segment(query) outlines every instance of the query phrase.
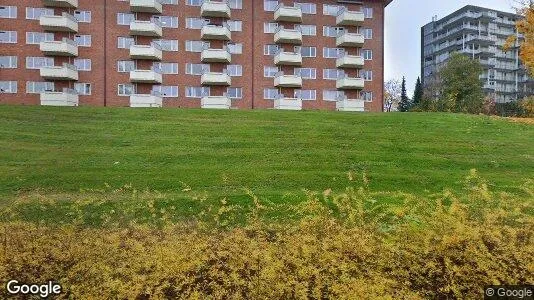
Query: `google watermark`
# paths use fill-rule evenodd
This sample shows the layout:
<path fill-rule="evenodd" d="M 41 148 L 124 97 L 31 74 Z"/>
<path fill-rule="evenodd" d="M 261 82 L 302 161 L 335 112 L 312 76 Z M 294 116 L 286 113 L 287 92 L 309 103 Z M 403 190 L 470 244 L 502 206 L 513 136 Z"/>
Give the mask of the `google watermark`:
<path fill-rule="evenodd" d="M 534 285 L 521 285 L 516 286 L 506 285 L 507 286 L 501 285 L 503 286 L 488 286 L 484 288 L 484 300 L 503 299 L 507 299 L 514 300 L 518 299 L 525 300 L 534 300 Z"/>
<path fill-rule="evenodd" d="M 13 295 L 34 295 L 39 296 L 43 298 L 46 298 L 53 295 L 58 295 L 62 293 L 62 288 L 59 284 L 49 281 L 43 284 L 31 284 L 21 283 L 16 280 L 11 280 L 7 282 L 6 287 L 8 294 Z"/>

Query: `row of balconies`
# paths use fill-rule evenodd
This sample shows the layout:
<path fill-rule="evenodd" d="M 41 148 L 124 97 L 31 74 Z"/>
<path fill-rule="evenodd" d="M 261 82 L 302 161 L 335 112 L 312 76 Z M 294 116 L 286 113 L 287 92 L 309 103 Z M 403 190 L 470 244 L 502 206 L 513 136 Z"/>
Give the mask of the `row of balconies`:
<path fill-rule="evenodd" d="M 277 30 L 274 35 L 274 42 L 278 44 L 293 44 L 298 45 L 302 44 L 303 37 L 302 32 L 298 29 L 287 29 L 280 26 Z M 354 33 L 343 31 L 336 38 L 336 46 L 341 47 L 361 47 L 364 43 L 364 36 L 359 33 Z"/>
<path fill-rule="evenodd" d="M 274 57 L 274 61 L 277 66 L 283 65 L 298 66 L 302 66 L 303 60 L 301 53 L 295 52 L 291 52 L 279 51 Z M 350 55 L 346 54 L 336 59 L 336 67 L 341 68 L 356 68 L 358 69 L 364 67 L 364 59 L 362 56 Z"/>
<path fill-rule="evenodd" d="M 361 112 L 365 111 L 365 104 L 364 100 L 358 99 L 350 99 L 343 97 L 336 101 L 336 110 L 340 111 L 344 111 Z M 283 95 L 279 95 L 279 97 L 274 100 L 274 108 L 282 110 L 302 110 L 303 105 L 302 99 L 298 98 L 292 98 L 284 97 Z"/>
<path fill-rule="evenodd" d="M 303 15 L 302 10 L 300 6 L 286 6 L 281 4 L 274 10 L 274 20 L 277 22 L 286 22 L 301 23 L 303 20 Z M 363 12 L 355 11 L 350 11 L 346 9 L 341 9 L 336 17 L 336 26 L 357 26 L 361 25 L 364 21 L 364 16 Z"/>
<path fill-rule="evenodd" d="M 278 88 L 301 88 L 303 84 L 302 77 L 298 75 L 285 74 L 282 72 L 278 72 L 274 78 L 274 86 Z M 364 82 L 363 78 L 356 77 L 352 77 L 344 76 L 336 80 L 336 89 L 349 90 L 353 89 L 356 90 L 360 90 L 364 88 Z"/>

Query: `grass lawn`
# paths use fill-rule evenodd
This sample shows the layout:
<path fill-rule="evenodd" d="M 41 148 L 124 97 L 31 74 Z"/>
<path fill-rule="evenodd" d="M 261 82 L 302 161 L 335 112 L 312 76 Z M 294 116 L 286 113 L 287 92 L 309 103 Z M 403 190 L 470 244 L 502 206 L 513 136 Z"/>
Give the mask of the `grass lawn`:
<path fill-rule="evenodd" d="M 444 187 L 461 192 L 463 179 L 470 169 L 474 168 L 493 185 L 492 189 L 499 191 L 512 191 L 526 179 L 534 177 L 534 127 L 528 124 L 514 123 L 489 117 L 454 114 L 398 113 L 384 114 L 362 114 L 316 111 L 292 112 L 267 110 L 245 111 L 182 110 L 175 109 L 67 108 L 0 106 L 0 198 L 11 199 L 18 193 L 39 190 L 43 193 L 75 194 L 82 189 L 97 189 L 105 186 L 118 187 L 129 184 L 140 190 L 146 189 L 179 195 L 185 186 L 214 196 L 225 195 L 238 199 L 245 197 L 244 187 L 249 188 L 264 199 L 291 199 L 287 194 L 298 194 L 304 189 L 319 191 L 327 189 L 342 190 L 347 186 L 347 171 L 366 172 L 372 191 L 401 191 L 420 195 L 443 191 Z"/>

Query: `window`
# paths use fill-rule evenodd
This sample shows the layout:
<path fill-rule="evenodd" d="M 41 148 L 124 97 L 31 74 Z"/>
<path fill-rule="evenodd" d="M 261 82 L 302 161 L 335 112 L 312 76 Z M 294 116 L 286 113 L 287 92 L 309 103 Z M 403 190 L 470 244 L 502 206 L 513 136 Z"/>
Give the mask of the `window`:
<path fill-rule="evenodd" d="M 308 57 L 316 57 L 316 51 L 317 51 L 316 47 L 302 46 L 296 46 L 295 48 L 295 52 L 300 52 L 303 58 Z"/>
<path fill-rule="evenodd" d="M 204 24 L 209 22 L 210 21 L 205 19 L 199 18 L 187 18 L 186 21 L 186 28 L 191 29 L 200 29 L 202 28 Z"/>
<path fill-rule="evenodd" d="M 92 43 L 92 39 L 91 35 L 75 35 L 74 38 L 74 40 L 78 46 L 83 47 L 90 47 Z"/>
<path fill-rule="evenodd" d="M 40 44 L 40 42 L 47 41 L 54 41 L 54 35 L 53 33 L 35 32 L 27 32 L 26 35 L 26 43 L 29 44 Z"/>
<path fill-rule="evenodd" d="M 76 11 L 74 12 L 74 16 L 79 22 L 86 23 L 91 23 L 91 11 Z"/>
<path fill-rule="evenodd" d="M 201 98 L 205 96 L 209 96 L 210 94 L 210 88 L 208 87 L 186 87 L 186 97 L 191 98 Z"/>
<path fill-rule="evenodd" d="M 324 4 L 323 7 L 323 13 L 324 15 L 328 15 L 337 16 L 339 11 L 342 7 L 337 5 L 330 5 Z"/>
<path fill-rule="evenodd" d="M 361 77 L 366 81 L 372 81 L 373 74 L 372 70 L 362 70 L 361 73 Z"/>
<path fill-rule="evenodd" d="M 373 54 L 372 50 L 366 49 L 365 50 L 364 48 L 363 53 L 364 60 L 372 60 L 373 58 Z"/>
<path fill-rule="evenodd" d="M 277 98 L 278 96 L 278 89 L 269 88 L 265 88 L 264 91 L 264 99 L 268 100 L 272 100 Z"/>
<path fill-rule="evenodd" d="M 16 56 L 0 56 L 0 68 L 17 68 L 18 66 L 18 57 Z"/>
<path fill-rule="evenodd" d="M 191 52 L 202 52 L 202 51 L 204 48 L 205 47 L 209 48 L 210 44 L 209 42 L 199 41 L 186 41 L 186 51 Z"/>
<path fill-rule="evenodd" d="M 135 62 L 133 61 L 118 61 L 117 64 L 117 71 L 120 72 L 129 72 L 133 70 L 135 70 Z"/>
<path fill-rule="evenodd" d="M 53 9 L 45 8 L 39 8 L 27 7 L 26 10 L 26 19 L 37 20 L 39 19 L 41 15 L 52 15 L 54 14 L 54 10 Z"/>
<path fill-rule="evenodd" d="M 227 22 L 227 23 L 230 29 L 230 31 L 235 32 L 241 32 L 242 30 L 242 21 L 232 20 L 231 20 Z"/>
<path fill-rule="evenodd" d="M 193 6 L 201 6 L 201 5 L 203 1 L 204 0 L 186 0 L 186 5 Z"/>
<path fill-rule="evenodd" d="M 368 7 L 364 7 L 363 9 L 364 17 L 367 18 L 373 18 L 373 8 Z"/>
<path fill-rule="evenodd" d="M 302 79 L 316 79 L 316 69 L 314 68 L 295 68 L 294 73 L 294 74 L 302 77 Z"/>
<path fill-rule="evenodd" d="M 328 37 L 337 37 L 341 33 L 345 30 L 343 29 L 345 28 L 341 27 L 323 26 L 323 36 Z"/>
<path fill-rule="evenodd" d="M 344 72 L 343 70 L 335 69 L 324 69 L 323 72 L 323 79 L 330 80 L 336 80 L 343 77 L 345 73 Z"/>
<path fill-rule="evenodd" d="M 275 33 L 277 31 L 278 27 L 278 23 L 271 23 L 268 22 L 264 23 L 264 33 Z"/>
<path fill-rule="evenodd" d="M 175 52 L 179 50 L 179 44 L 178 40 L 166 40 L 162 39 L 160 40 L 154 40 L 153 42 L 157 45 L 164 51 L 171 51 Z"/>
<path fill-rule="evenodd" d="M 365 39 L 372 39 L 373 37 L 373 30 L 370 28 L 363 28 L 362 30 L 362 34 L 363 34 Z"/>
<path fill-rule="evenodd" d="M 264 11 L 275 11 L 279 3 L 277 0 L 264 0 Z"/>
<path fill-rule="evenodd" d="M 279 46 L 274 44 L 269 44 L 264 46 L 264 55 L 269 55 L 273 56 L 274 55 L 278 52 L 279 48 Z"/>
<path fill-rule="evenodd" d="M 179 96 L 179 90 L 178 86 L 170 86 L 156 85 L 154 86 L 153 87 L 153 91 L 158 93 L 162 95 L 165 98 L 175 98 Z"/>
<path fill-rule="evenodd" d="M 209 72 L 210 70 L 210 65 L 208 64 L 193 64 L 187 63 L 186 66 L 186 74 L 191 75 L 201 75 L 205 72 Z"/>
<path fill-rule="evenodd" d="M 173 5 L 177 5 L 178 4 L 178 0 L 161 0 L 159 1 L 163 4 Z"/>
<path fill-rule="evenodd" d="M 295 90 L 294 92 L 294 96 L 295 98 L 299 98 L 303 100 L 316 100 L 316 90 Z"/>
<path fill-rule="evenodd" d="M 130 24 L 135 18 L 133 14 L 129 13 L 117 13 L 117 24 L 120 25 L 130 25 Z"/>
<path fill-rule="evenodd" d="M 128 37 L 118 37 L 118 48 L 121 49 L 129 49 L 134 43 L 134 38 Z"/>
<path fill-rule="evenodd" d="M 241 43 L 230 43 L 226 45 L 228 49 L 228 51 L 232 54 L 242 54 L 243 50 L 243 44 Z"/>
<path fill-rule="evenodd" d="M 155 16 L 154 18 L 160 21 L 162 27 L 173 28 L 178 28 L 178 19 L 177 17 L 169 16 Z"/>
<path fill-rule="evenodd" d="M 26 84 L 26 93 L 33 94 L 38 93 L 36 94 L 46 91 L 54 91 L 54 82 L 34 82 L 28 81 Z"/>
<path fill-rule="evenodd" d="M 368 102 L 372 102 L 373 98 L 373 93 L 368 91 L 362 91 L 360 95 L 362 99 L 363 100 Z"/>
<path fill-rule="evenodd" d="M 229 98 L 234 99 L 242 99 L 243 95 L 243 89 L 240 87 L 229 87 L 227 90 L 227 94 Z"/>
<path fill-rule="evenodd" d="M 15 31 L 0 31 L 0 43 L 17 43 L 17 32 Z"/>
<path fill-rule="evenodd" d="M 77 67 L 78 71 L 91 71 L 92 62 L 91 59 L 74 59 L 74 63 L 73 64 Z"/>
<path fill-rule="evenodd" d="M 50 57 L 26 57 L 26 68 L 29 69 L 40 69 L 41 67 L 54 66 L 54 59 Z"/>
<path fill-rule="evenodd" d="M 0 6 L 0 18 L 13 18 L 13 19 L 17 18 L 17 7 L 15 6 Z"/>
<path fill-rule="evenodd" d="M 78 94 L 79 95 L 91 95 L 91 84 L 89 83 L 74 83 L 74 89 Z"/>
<path fill-rule="evenodd" d="M 279 72 L 279 68 L 278 67 L 264 66 L 264 77 L 269 78 L 274 78 L 277 73 Z"/>
<path fill-rule="evenodd" d="M 317 30 L 315 25 L 301 25 L 297 26 L 299 27 L 301 31 L 303 36 L 316 36 L 316 32 Z"/>
<path fill-rule="evenodd" d="M 135 86 L 132 84 L 118 84 L 118 95 L 121 96 L 127 96 L 131 95 L 135 93 Z"/>
<path fill-rule="evenodd" d="M 345 52 L 346 51 L 342 48 L 330 48 L 324 47 L 323 50 L 323 57 L 326 58 L 337 58 L 342 56 Z"/>
<path fill-rule="evenodd" d="M 166 62 L 165 63 L 161 62 L 156 62 L 152 65 L 157 68 L 162 71 L 160 72 L 163 74 L 178 74 L 178 63 L 174 63 Z"/>
<path fill-rule="evenodd" d="M 339 97 L 343 97 L 344 96 L 344 92 L 343 91 L 331 90 L 323 90 L 323 100 L 326 101 L 337 101 Z"/>
<path fill-rule="evenodd" d="M 228 74 L 233 77 L 238 77 L 243 75 L 243 70 L 242 65 L 228 65 L 227 70 Z"/>
<path fill-rule="evenodd" d="M 0 81 L 0 94 L 4 93 L 8 93 L 13 94 L 17 93 L 17 81 Z"/>
<path fill-rule="evenodd" d="M 312 3 L 295 3 L 295 7 L 299 7 L 300 5 L 303 14 L 316 14 L 317 12 L 317 8 L 316 4 Z"/>
<path fill-rule="evenodd" d="M 242 4 L 243 0 L 229 0 L 229 5 L 231 9 L 242 9 Z"/>

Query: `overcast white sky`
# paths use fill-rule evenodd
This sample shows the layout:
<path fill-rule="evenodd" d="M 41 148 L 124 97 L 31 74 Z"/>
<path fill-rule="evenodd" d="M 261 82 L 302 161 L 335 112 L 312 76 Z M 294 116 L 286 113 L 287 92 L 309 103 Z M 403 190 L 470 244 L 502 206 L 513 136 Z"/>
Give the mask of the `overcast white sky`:
<path fill-rule="evenodd" d="M 438 19 L 447 15 L 468 4 L 500 10 L 504 11 L 513 12 L 513 0 L 395 0 L 386 8 L 385 25 L 385 79 L 400 79 L 405 75 L 407 82 L 407 88 L 411 96 L 417 78 L 420 74 L 420 28 L 431 21 L 433 16 L 437 15 Z"/>

